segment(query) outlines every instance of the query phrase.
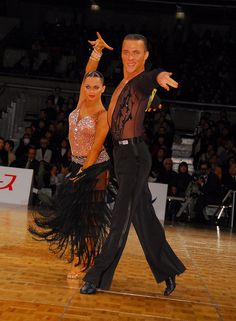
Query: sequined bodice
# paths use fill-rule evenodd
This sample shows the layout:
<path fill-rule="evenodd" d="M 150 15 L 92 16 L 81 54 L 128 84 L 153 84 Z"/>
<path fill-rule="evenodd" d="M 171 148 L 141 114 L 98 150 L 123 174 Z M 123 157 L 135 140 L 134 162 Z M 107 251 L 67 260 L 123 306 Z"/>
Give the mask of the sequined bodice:
<path fill-rule="evenodd" d="M 71 148 L 72 154 L 75 158 L 79 159 L 79 163 L 83 163 L 91 149 L 94 143 L 95 137 L 96 128 L 96 124 L 98 117 L 98 113 L 92 116 L 87 116 L 80 118 L 80 109 L 76 109 L 70 113 L 69 118 L 69 140 Z M 96 163 L 100 163 L 109 159 L 108 155 L 103 147 L 102 151 L 100 153 Z"/>

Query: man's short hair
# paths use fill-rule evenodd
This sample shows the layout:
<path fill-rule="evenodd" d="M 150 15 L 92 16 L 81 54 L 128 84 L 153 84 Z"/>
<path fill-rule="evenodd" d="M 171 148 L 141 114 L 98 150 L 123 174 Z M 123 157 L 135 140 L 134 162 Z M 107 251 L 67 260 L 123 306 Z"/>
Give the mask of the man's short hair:
<path fill-rule="evenodd" d="M 210 162 L 206 160 L 207 161 L 201 161 L 199 164 L 199 168 L 200 170 L 202 166 L 206 166 L 208 170 L 209 168 L 210 170 L 211 166 Z"/>
<path fill-rule="evenodd" d="M 148 45 L 147 38 L 144 36 L 140 34 L 129 34 L 125 36 L 123 40 L 123 41 L 128 40 L 141 40 L 144 44 L 145 50 L 148 50 Z"/>
<path fill-rule="evenodd" d="M 37 149 L 34 145 L 30 145 L 28 149 L 28 153 L 30 150 L 34 150 L 36 153 Z"/>

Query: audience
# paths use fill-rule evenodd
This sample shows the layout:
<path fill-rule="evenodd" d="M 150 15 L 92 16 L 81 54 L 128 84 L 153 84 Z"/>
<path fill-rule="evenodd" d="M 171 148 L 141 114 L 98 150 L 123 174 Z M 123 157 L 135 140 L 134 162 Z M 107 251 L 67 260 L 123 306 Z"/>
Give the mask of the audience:
<path fill-rule="evenodd" d="M 4 147 L 8 154 L 8 166 L 12 166 L 10 165 L 16 160 L 16 156 L 14 152 L 13 153 L 14 147 L 14 142 L 11 140 L 6 140 L 5 143 Z"/>
<path fill-rule="evenodd" d="M 148 115 L 145 131 L 145 140 L 149 146 L 152 158 L 152 169 L 150 174 L 153 181 L 168 184 L 168 195 L 174 197 L 185 197 L 189 182 L 198 189 L 200 193 L 197 198 L 195 207 L 197 221 L 205 221 L 203 209 L 209 202 L 220 203 L 222 196 L 222 192 L 235 187 L 236 139 L 236 124 L 231 124 L 230 118 L 225 110 L 220 111 L 218 120 L 214 120 L 209 112 L 204 112 L 194 133 L 194 142 L 192 152 L 194 169 L 201 172 L 196 181 L 188 173 L 188 165 L 184 162 L 179 164 L 178 173 L 173 170 L 172 153 L 172 148 L 175 132 L 175 127 L 170 114 L 168 105 L 162 106 L 157 98 L 153 102 L 153 110 Z M 173 71 L 175 77 L 181 84 L 177 90 L 168 94 L 176 99 L 221 104 L 233 104 L 235 99 L 235 92 L 232 84 L 236 82 L 235 75 L 232 71 L 235 66 L 234 59 L 236 52 L 235 40 L 229 30 L 216 32 L 204 29 L 200 32 L 193 29 L 190 24 L 187 30 L 178 22 L 174 29 L 153 31 L 140 27 L 139 32 L 147 36 L 151 47 L 150 58 L 147 65 L 147 69 L 162 65 L 166 68 Z M 78 97 L 74 96 L 66 99 L 63 95 L 60 87 L 56 87 L 51 95 L 47 97 L 40 111 L 38 119 L 26 128 L 14 153 L 14 143 L 10 140 L 6 141 L 0 137 L 0 165 L 7 166 L 16 166 L 34 169 L 34 185 L 38 188 L 50 187 L 54 193 L 62 178 L 68 173 L 71 160 L 71 153 L 68 141 L 68 116 L 77 104 Z M 19 60 L 11 71 L 23 72 L 31 75 L 64 78 L 71 80 L 81 80 L 83 73 L 83 67 L 89 54 L 87 40 L 94 37 L 95 31 L 84 26 L 72 22 L 70 26 L 61 22 L 56 24 L 45 23 L 39 33 L 30 43 L 26 55 Z M 123 36 L 131 31 L 122 26 L 112 27 L 103 26 L 100 30 L 105 39 L 116 49 L 112 54 L 104 54 L 101 71 L 105 74 L 106 84 L 115 85 L 120 81 L 122 70 L 118 53 Z M 174 207 L 174 211 L 178 210 L 178 206 Z M 31 158 L 33 163 L 28 163 Z M 175 56 L 172 60 L 174 51 Z"/>
<path fill-rule="evenodd" d="M 236 191 L 236 161 L 235 163 L 231 163 L 228 170 L 222 178 L 222 183 L 226 190 L 232 190 Z"/>
<path fill-rule="evenodd" d="M 199 168 L 200 170 L 200 174 L 196 182 L 199 187 L 200 194 L 199 195 L 196 202 L 194 210 L 196 215 L 195 216 L 197 222 L 201 223 L 206 221 L 207 219 L 203 211 L 205 207 L 209 204 L 220 204 L 222 199 L 222 193 L 220 180 L 217 175 L 210 170 L 210 165 L 208 161 L 202 161 L 200 164 Z"/>
<path fill-rule="evenodd" d="M 178 167 L 178 173 L 176 179 L 176 190 L 175 195 L 178 197 L 185 197 L 185 194 L 190 182 L 192 181 L 192 177 L 188 172 L 188 164 L 185 162 L 181 162 Z"/>
<path fill-rule="evenodd" d="M 1 165 L 3 166 L 7 166 L 8 164 L 8 154 L 4 147 L 5 141 L 3 137 L 0 137 L 0 167 Z"/>
<path fill-rule="evenodd" d="M 157 176 L 156 182 L 166 184 L 168 185 L 168 195 L 170 195 L 171 196 L 176 194 L 177 175 L 178 174 L 174 171 L 173 170 L 173 163 L 171 159 L 172 158 L 166 158 L 163 162 L 163 168 L 161 168 Z"/>
<path fill-rule="evenodd" d="M 121 79 L 122 71 L 119 53 L 122 39 L 125 34 L 134 32 L 144 34 L 148 39 L 151 49 L 147 68 L 152 68 L 160 65 L 173 71 L 176 77 L 181 85 L 175 93 L 171 93 L 176 99 L 220 104 L 232 104 L 235 100 L 235 93 L 233 84 L 236 82 L 234 70 L 235 65 L 236 45 L 231 26 L 214 31 L 203 25 L 201 30 L 194 28 L 189 21 L 187 25 L 177 20 L 176 24 L 170 24 L 162 29 L 158 27 L 153 29 L 141 25 L 135 29 L 127 26 L 101 24 L 99 30 L 104 37 L 116 50 L 111 54 L 104 55 L 103 62 L 100 67 L 105 76 L 106 82 L 115 86 Z M 83 73 L 83 68 L 89 52 L 88 38 L 93 38 L 96 30 L 86 25 L 80 25 L 76 22 L 66 23 L 61 21 L 54 24 L 45 22 L 37 33 L 27 36 L 27 43 L 24 38 L 20 41 L 12 41 L 11 46 L 21 45 L 20 49 L 26 49 L 26 54 L 11 68 L 7 67 L 5 71 L 18 72 L 38 76 L 66 78 L 70 80 L 81 80 Z M 55 92 L 52 97 L 53 104 L 60 108 L 63 103 L 60 93 L 60 88 L 56 88 Z"/>
<path fill-rule="evenodd" d="M 228 190 L 235 189 L 236 179 L 236 156 L 234 128 L 230 123 L 226 112 L 219 112 L 219 120 L 213 121 L 209 112 L 204 113 L 195 132 L 195 138 L 193 146 L 193 154 L 196 173 L 192 177 L 188 172 L 188 164 L 184 162 L 179 163 L 177 174 L 173 169 L 173 163 L 170 157 L 172 153 L 171 149 L 174 135 L 174 125 L 169 112 L 164 112 L 164 105 L 153 114 L 148 113 L 149 120 L 146 124 L 146 141 L 151 151 L 152 161 L 151 180 L 161 183 L 168 184 L 168 196 L 186 198 L 189 208 L 191 204 L 191 218 L 201 223 L 206 223 L 205 206 L 209 204 L 219 204 Z M 60 93 L 57 98 L 57 102 L 50 95 L 46 101 L 46 105 L 40 110 L 38 120 L 26 127 L 24 133 L 14 154 L 14 145 L 13 141 L 0 138 L 0 165 L 24 168 L 34 169 L 33 184 L 36 189 L 50 188 L 54 194 L 66 175 L 68 174 L 71 161 L 71 153 L 68 138 L 68 115 L 76 107 L 76 100 L 71 97 L 64 99 Z M 183 211 L 179 202 L 174 200 L 167 209 L 167 217 L 172 217 Z M 49 121 L 47 113 L 48 105 L 53 113 L 53 117 Z M 157 132 L 152 129 L 159 125 Z"/>
<path fill-rule="evenodd" d="M 36 160 L 36 148 L 32 146 L 29 146 L 27 153 L 27 155 L 24 155 L 14 162 L 14 166 L 17 167 L 21 168 L 32 169 L 33 171 L 33 187 L 37 188 L 38 187 L 39 169 L 40 164 L 38 160 Z"/>

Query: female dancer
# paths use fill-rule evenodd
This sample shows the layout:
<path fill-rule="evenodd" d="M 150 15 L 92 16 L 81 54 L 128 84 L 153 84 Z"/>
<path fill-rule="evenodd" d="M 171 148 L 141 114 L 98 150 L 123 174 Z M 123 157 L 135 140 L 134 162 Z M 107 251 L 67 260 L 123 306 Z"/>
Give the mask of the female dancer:
<path fill-rule="evenodd" d="M 40 229 L 30 226 L 29 231 L 40 239 L 45 239 L 50 245 L 50 249 L 55 253 L 59 253 L 61 257 L 66 255 L 72 263 L 72 268 L 68 275 L 68 278 L 78 278 L 81 271 L 85 271 L 93 262 L 94 258 L 100 251 L 108 232 L 111 217 L 109 208 L 106 202 L 108 195 L 108 171 L 110 166 L 109 157 L 104 148 L 103 144 L 108 131 L 107 117 L 107 113 L 101 101 L 101 96 L 105 89 L 103 75 L 96 70 L 104 48 L 111 49 L 97 32 L 97 40 L 88 42 L 94 47 L 86 67 L 86 72 L 81 86 L 79 99 L 77 107 L 69 116 L 69 138 L 72 154 L 72 170 L 70 175 L 61 186 L 53 198 L 49 198 L 43 194 L 39 195 L 41 202 L 39 208 L 39 214 L 34 215 L 34 222 Z M 78 272 L 74 267 L 77 266 Z"/>

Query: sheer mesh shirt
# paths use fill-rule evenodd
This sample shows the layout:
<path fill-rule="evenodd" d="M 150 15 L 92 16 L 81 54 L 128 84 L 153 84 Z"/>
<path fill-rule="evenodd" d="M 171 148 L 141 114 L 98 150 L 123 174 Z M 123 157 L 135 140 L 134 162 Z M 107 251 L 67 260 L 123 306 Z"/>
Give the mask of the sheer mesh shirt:
<path fill-rule="evenodd" d="M 144 130 L 143 125 L 145 113 L 149 98 L 153 89 L 158 86 L 156 79 L 157 75 L 163 70 L 160 69 L 155 69 L 148 72 L 144 71 L 132 79 L 125 85 L 117 99 L 117 101 L 113 112 L 111 124 L 111 132 L 114 140 L 119 140 L 141 136 L 142 136 Z"/>

